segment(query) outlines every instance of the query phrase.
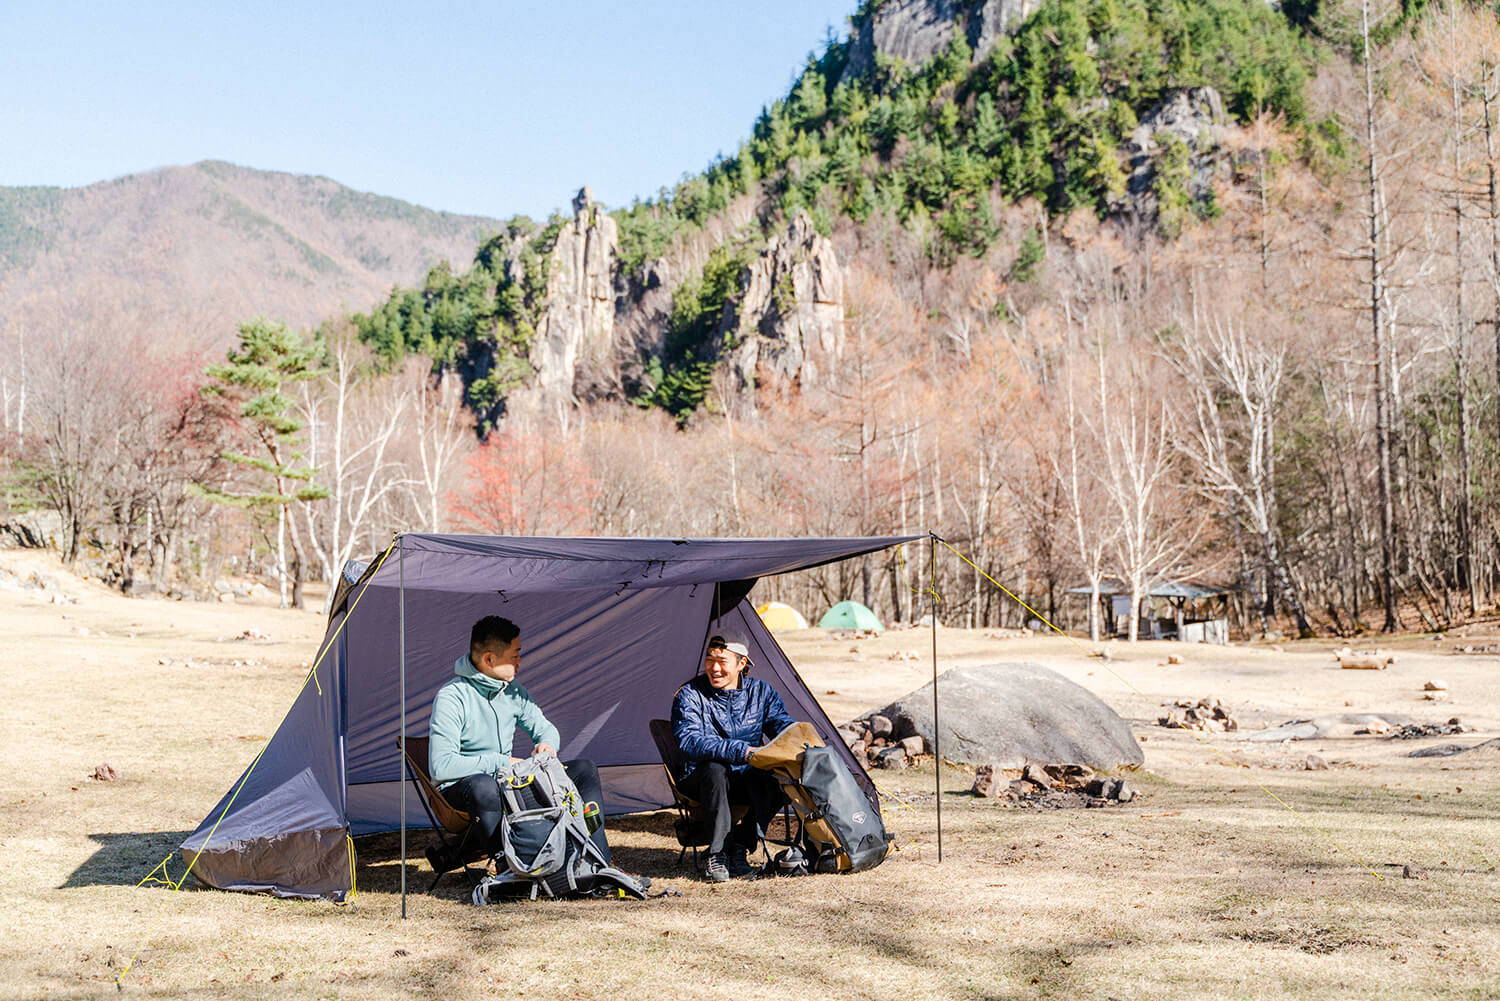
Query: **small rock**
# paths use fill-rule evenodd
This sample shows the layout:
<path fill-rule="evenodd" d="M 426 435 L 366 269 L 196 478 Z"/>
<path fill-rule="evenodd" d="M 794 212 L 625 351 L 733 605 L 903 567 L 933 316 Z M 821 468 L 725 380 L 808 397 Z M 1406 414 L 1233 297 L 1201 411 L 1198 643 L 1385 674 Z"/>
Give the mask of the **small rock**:
<path fill-rule="evenodd" d="M 899 745 L 904 749 L 908 756 L 916 756 L 925 753 L 925 739 L 919 735 L 907 737 L 899 741 Z"/>
<path fill-rule="evenodd" d="M 1036 763 L 1027 763 L 1023 770 L 1022 779 L 1044 789 L 1051 788 L 1052 783 L 1043 766 Z"/>
<path fill-rule="evenodd" d="M 882 750 L 875 761 L 879 768 L 895 770 L 900 770 L 908 767 L 908 762 L 905 749 L 898 745 Z"/>
<path fill-rule="evenodd" d="M 1180 655 L 1174 654 L 1170 654 L 1167 658 L 1167 664 L 1172 665 L 1180 665 L 1183 663 L 1183 659 Z"/>
<path fill-rule="evenodd" d="M 1047 764 L 1042 767 L 1053 784 L 1065 787 L 1074 787 L 1082 785 L 1090 780 L 1093 776 L 1093 771 L 1086 766 L 1074 764 Z"/>
<path fill-rule="evenodd" d="M 868 721 L 871 732 L 875 737 L 880 738 L 889 737 L 893 731 L 893 725 L 891 720 L 886 716 L 879 714 L 875 714 L 870 717 Z"/>
<path fill-rule="evenodd" d="M 1436 679 L 1432 679 L 1425 682 L 1423 687 L 1424 691 L 1432 692 L 1437 691 L 1447 691 L 1450 685 L 1445 681 Z"/>
<path fill-rule="evenodd" d="M 120 773 L 107 761 L 96 766 L 91 777 L 96 781 L 107 782 L 117 781 L 120 777 Z"/>
<path fill-rule="evenodd" d="M 868 749 L 868 745 L 862 741 L 857 741 L 850 745 L 850 749 L 856 758 L 865 756 Z"/>
<path fill-rule="evenodd" d="M 1421 879 L 1425 877 L 1421 870 L 1409 865 L 1403 865 L 1402 872 L 1403 879 Z"/>
<path fill-rule="evenodd" d="M 1432 702 L 1441 701 L 1446 701 L 1449 697 L 1449 692 L 1442 690 L 1428 691 L 1423 693 L 1423 700 Z"/>
<path fill-rule="evenodd" d="M 971 790 L 975 795 L 985 797 L 994 797 L 999 795 L 1003 778 L 1002 773 L 992 764 L 985 764 L 977 766 L 974 783 Z"/>
<path fill-rule="evenodd" d="M 1298 767 L 1302 770 L 1328 770 L 1329 766 L 1328 762 L 1320 756 L 1315 754 L 1308 754 L 1298 761 Z"/>
<path fill-rule="evenodd" d="M 1115 799 L 1122 803 L 1127 803 L 1133 801 L 1138 795 L 1136 791 L 1121 780 Z"/>
<path fill-rule="evenodd" d="M 231 592 L 218 593 L 217 600 L 222 603 L 232 603 L 236 600 L 234 594 Z"/>

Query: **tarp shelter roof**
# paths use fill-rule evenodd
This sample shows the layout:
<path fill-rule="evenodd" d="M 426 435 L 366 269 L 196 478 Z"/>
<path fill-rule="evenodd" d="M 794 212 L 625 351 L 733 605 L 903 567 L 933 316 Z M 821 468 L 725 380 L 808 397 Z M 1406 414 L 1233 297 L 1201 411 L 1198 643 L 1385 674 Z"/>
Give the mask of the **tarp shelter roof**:
<path fill-rule="evenodd" d="M 433 697 L 467 649 L 470 625 L 485 614 L 501 614 L 521 626 L 524 657 L 519 677 L 561 733 L 560 757 L 594 759 L 604 780 L 606 814 L 664 807 L 672 802 L 647 723 L 668 715 L 675 690 L 698 672 L 710 629 L 734 626 L 748 637 L 757 676 L 777 688 L 793 717 L 813 723 L 831 746 L 844 749 L 842 740 L 746 598 L 756 579 L 870 553 L 920 537 L 817 539 L 598 539 L 403 535 L 386 555 L 360 570 L 348 567 L 332 602 L 327 634 L 306 684 L 268 745 L 181 848 L 195 875 L 213 887 L 341 899 L 349 890 L 354 860 L 351 836 L 429 824 L 414 792 L 406 793 L 397 735 L 425 736 Z M 861 765 L 849 754 L 846 763 L 873 794 Z M 530 750 L 523 734 L 518 734 L 516 754 Z"/>
<path fill-rule="evenodd" d="M 1159 598 L 1179 598 L 1187 600 L 1197 600 L 1231 594 L 1234 588 L 1201 582 L 1183 580 L 1160 582 L 1153 584 L 1144 592 L 1146 597 Z M 1119 580 L 1109 580 L 1102 584 L 1099 592 L 1102 597 L 1111 597 L 1115 595 L 1129 595 L 1130 591 L 1129 587 Z M 1068 593 L 1086 595 L 1092 592 L 1089 586 L 1081 586 L 1069 589 Z"/>

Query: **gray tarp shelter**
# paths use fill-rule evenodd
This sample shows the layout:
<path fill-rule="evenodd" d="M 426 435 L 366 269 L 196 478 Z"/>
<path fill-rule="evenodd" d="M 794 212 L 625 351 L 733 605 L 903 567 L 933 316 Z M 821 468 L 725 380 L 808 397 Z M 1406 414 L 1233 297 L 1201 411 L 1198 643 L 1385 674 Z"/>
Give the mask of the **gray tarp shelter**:
<path fill-rule="evenodd" d="M 407 534 L 356 577 L 342 581 L 331 605 L 328 629 L 308 681 L 266 747 L 179 849 L 192 874 L 211 887 L 341 901 L 350 890 L 355 861 L 352 837 L 404 827 L 430 827 L 415 792 L 407 793 L 397 742 L 399 734 L 426 735 L 431 701 L 467 648 L 471 624 L 483 615 L 501 614 L 521 626 L 524 654 L 520 677 L 561 733 L 561 758 L 590 758 L 600 766 L 608 814 L 658 809 L 672 802 L 646 722 L 668 715 L 674 692 L 698 671 L 708 636 L 720 625 L 738 627 L 750 640 L 755 675 L 775 686 L 794 718 L 810 721 L 844 757 L 879 809 L 873 786 L 746 597 L 759 577 L 800 570 L 885 549 L 920 537 L 705 540 L 499 537 Z"/>

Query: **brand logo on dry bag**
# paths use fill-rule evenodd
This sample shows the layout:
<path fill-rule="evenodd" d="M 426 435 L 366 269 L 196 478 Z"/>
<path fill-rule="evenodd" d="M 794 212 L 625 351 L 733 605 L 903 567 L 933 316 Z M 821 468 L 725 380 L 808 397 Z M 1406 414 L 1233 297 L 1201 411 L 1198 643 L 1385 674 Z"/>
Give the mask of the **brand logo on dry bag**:
<path fill-rule="evenodd" d="M 856 811 L 851 816 L 851 821 L 856 824 L 864 824 L 866 817 L 864 811 Z"/>

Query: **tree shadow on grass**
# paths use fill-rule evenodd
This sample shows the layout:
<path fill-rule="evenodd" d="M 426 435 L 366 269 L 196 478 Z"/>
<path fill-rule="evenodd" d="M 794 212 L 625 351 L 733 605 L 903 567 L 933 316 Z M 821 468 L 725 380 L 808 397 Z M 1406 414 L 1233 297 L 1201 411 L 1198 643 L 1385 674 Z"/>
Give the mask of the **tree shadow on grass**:
<path fill-rule="evenodd" d="M 87 836 L 99 845 L 93 854 L 69 875 L 68 879 L 59 885 L 59 889 L 93 886 L 134 886 L 167 856 L 176 854 L 178 847 L 193 831 L 92 833 Z M 174 869 L 180 873 L 181 864 Z"/>

